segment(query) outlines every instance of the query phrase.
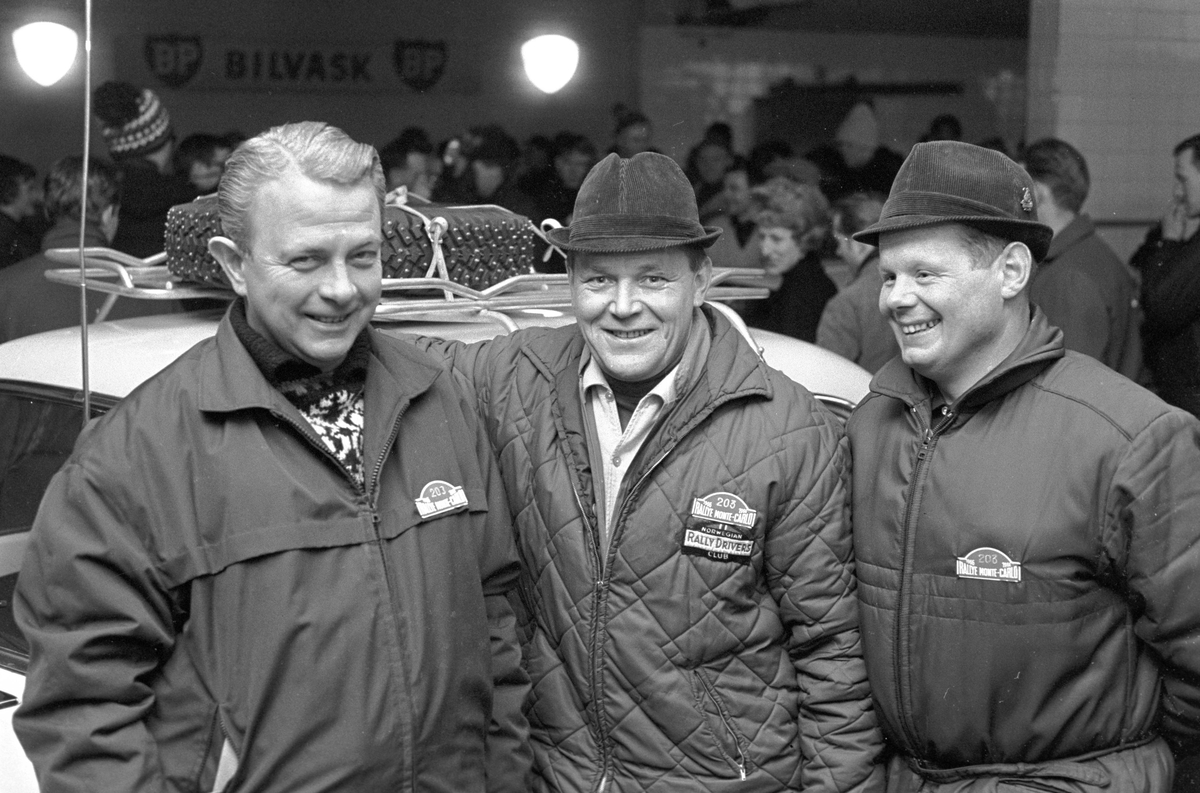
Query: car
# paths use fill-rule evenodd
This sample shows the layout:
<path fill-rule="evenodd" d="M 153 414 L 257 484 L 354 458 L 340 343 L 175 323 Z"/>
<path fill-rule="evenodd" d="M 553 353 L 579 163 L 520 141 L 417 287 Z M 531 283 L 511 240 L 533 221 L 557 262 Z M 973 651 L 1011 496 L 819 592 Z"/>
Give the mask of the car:
<path fill-rule="evenodd" d="M 80 329 L 76 327 L 46 332 L 0 344 L 0 767 L 4 767 L 4 790 L 19 793 L 38 790 L 32 769 L 12 731 L 12 714 L 23 693 L 29 650 L 14 621 L 12 597 L 28 534 L 48 481 L 69 455 L 83 424 L 84 393 Z M 469 342 L 482 340 L 523 327 L 556 326 L 573 323 L 565 276 L 534 275 L 518 277 L 481 293 L 440 279 L 400 279 L 384 281 L 386 296 L 376 314 L 376 324 L 384 333 L 429 335 Z M 92 323 L 87 330 L 89 405 L 92 416 L 100 415 L 195 344 L 214 335 L 225 308 L 213 307 L 189 312 Z M 721 302 L 710 303 L 753 337 L 766 362 L 808 388 L 823 403 L 842 419 L 866 393 L 871 375 L 857 365 L 814 345 L 766 331 L 747 330 L 735 313 Z M 163 277 L 147 276 L 138 286 L 136 277 L 105 278 L 89 272 L 89 286 L 122 299 L 213 296 L 210 290 L 169 289 Z M 766 293 L 753 287 L 723 286 L 722 282 L 746 273 L 718 272 L 712 296 L 718 299 L 736 299 Z M 121 266 L 94 256 L 90 262 L 109 274 L 121 276 Z M 65 270 L 53 274 L 51 279 L 74 284 L 79 273 Z"/>

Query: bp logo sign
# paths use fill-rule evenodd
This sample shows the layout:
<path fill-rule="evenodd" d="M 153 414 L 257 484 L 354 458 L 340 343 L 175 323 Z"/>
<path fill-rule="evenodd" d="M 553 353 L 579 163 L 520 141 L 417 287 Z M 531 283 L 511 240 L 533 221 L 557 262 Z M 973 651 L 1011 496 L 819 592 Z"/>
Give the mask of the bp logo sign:
<path fill-rule="evenodd" d="M 421 92 L 427 90 L 439 81 L 443 74 L 447 59 L 447 49 L 445 41 L 413 40 L 395 40 L 393 58 L 397 75 L 403 83 L 415 91 Z"/>
<path fill-rule="evenodd" d="M 178 88 L 187 84 L 196 74 L 203 60 L 203 48 L 201 40 L 198 36 L 183 36 L 175 34 L 156 36 L 147 36 L 145 40 L 144 53 L 147 66 L 151 73 L 165 85 L 172 88 Z"/>

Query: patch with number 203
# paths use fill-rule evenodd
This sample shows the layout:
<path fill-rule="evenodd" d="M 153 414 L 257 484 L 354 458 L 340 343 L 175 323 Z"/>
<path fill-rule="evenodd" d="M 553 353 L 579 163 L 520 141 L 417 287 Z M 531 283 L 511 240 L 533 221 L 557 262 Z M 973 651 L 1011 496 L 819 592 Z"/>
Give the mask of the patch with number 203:
<path fill-rule="evenodd" d="M 745 535 L 754 528 L 758 512 L 748 507 L 740 497 L 726 492 L 719 492 L 702 497 L 693 498 L 690 518 L 685 523 L 681 548 L 683 553 L 716 561 L 749 564 L 755 543 Z"/>

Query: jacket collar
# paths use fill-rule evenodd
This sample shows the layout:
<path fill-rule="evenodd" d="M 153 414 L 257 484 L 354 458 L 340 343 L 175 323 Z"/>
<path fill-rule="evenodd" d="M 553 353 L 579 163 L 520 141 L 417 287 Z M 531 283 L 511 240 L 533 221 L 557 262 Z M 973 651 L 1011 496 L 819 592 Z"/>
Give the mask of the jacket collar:
<path fill-rule="evenodd" d="M 78 220 L 62 218 L 52 228 L 48 230 L 43 238 L 41 247 L 43 251 L 55 248 L 78 248 L 80 225 Z M 98 246 L 106 246 L 110 244 L 101 231 L 98 225 L 88 221 L 86 225 L 84 239 L 85 247 Z"/>
<path fill-rule="evenodd" d="M 1062 253 L 1095 232 L 1094 223 L 1087 214 L 1079 214 L 1065 227 L 1053 237 L 1050 247 L 1042 263 L 1047 265 L 1059 257 Z"/>
<path fill-rule="evenodd" d="M 961 396 L 957 402 L 958 412 L 974 412 L 986 404 L 1015 390 L 1036 376 L 1064 355 L 1063 335 L 1060 329 L 1050 324 L 1039 308 L 1033 305 L 1030 324 L 1025 334 L 1011 353 L 993 370 Z M 896 356 L 881 369 L 871 381 L 870 392 L 899 399 L 913 407 L 932 399 L 934 386 Z"/>
<path fill-rule="evenodd" d="M 227 413 L 253 408 L 272 410 L 293 409 L 281 393 L 268 382 L 234 331 L 227 312 L 218 327 L 215 342 L 203 351 L 200 363 L 199 407 L 202 411 Z M 408 344 L 387 344 L 385 353 L 376 330 L 370 329 L 372 353 L 368 365 L 365 399 L 369 404 L 381 399 L 403 405 L 426 390 L 443 370 Z"/>

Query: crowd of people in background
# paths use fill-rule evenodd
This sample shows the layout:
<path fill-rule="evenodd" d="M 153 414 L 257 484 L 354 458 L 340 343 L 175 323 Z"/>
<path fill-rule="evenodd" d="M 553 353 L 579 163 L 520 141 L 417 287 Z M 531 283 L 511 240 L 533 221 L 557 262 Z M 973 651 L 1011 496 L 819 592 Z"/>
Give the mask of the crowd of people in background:
<path fill-rule="evenodd" d="M 748 324 L 821 345 L 874 372 L 896 352 L 897 344 L 878 308 L 879 279 L 873 249 L 850 240 L 853 233 L 876 222 L 904 155 L 884 145 L 878 118 L 869 102 L 854 104 L 827 143 L 800 153 L 780 138 L 760 141 L 744 151 L 736 146 L 730 124 L 713 122 L 680 164 L 694 189 L 702 223 L 724 229 L 710 253 L 714 267 L 763 268 L 771 296 L 739 306 Z M 1065 140 L 1045 139 L 1006 153 L 1022 164 L 1034 179 L 1039 218 L 1055 230 L 1054 242 L 1030 286 L 1033 300 L 1064 333 L 1068 347 L 1094 357 L 1142 384 L 1156 386 L 1174 402 L 1200 414 L 1200 318 L 1187 300 L 1198 287 L 1179 262 L 1193 258 L 1200 207 L 1200 174 L 1193 159 L 1200 143 L 1190 138 L 1176 154 L 1176 206 L 1127 264 L 1100 237 L 1083 207 L 1091 184 L 1084 156 Z M 497 123 L 475 126 L 439 142 L 424 127 L 412 125 L 378 147 L 389 192 L 404 187 L 409 201 L 455 204 L 493 203 L 540 223 L 570 224 L 576 197 L 589 170 L 609 151 L 627 157 L 655 149 L 653 123 L 644 113 L 618 104 L 608 147 L 570 129 L 531 136 L 522 143 Z M 102 207 L 90 209 L 88 239 L 140 258 L 160 253 L 167 209 L 216 190 L 226 160 L 245 136 L 239 132 L 192 134 L 178 140 L 167 109 L 153 91 L 111 81 L 95 91 L 95 112 L 120 182 L 111 191 L 111 217 L 101 218 Z M 42 179 L 32 165 L 0 154 L 0 300 L 12 306 L 17 282 L 23 294 L 50 264 L 40 254 L 48 245 L 65 246 L 69 233 L 78 236 L 79 194 L 48 200 Z M 935 116 L 921 141 L 962 140 L 963 124 L 953 114 Z M 78 158 L 67 158 L 52 168 L 44 183 L 58 183 L 79 168 Z M 6 323 L 0 341 L 46 328 L 46 316 L 34 324 Z M 1001 139 L 980 141 L 980 145 L 1004 151 Z"/>

